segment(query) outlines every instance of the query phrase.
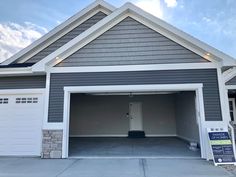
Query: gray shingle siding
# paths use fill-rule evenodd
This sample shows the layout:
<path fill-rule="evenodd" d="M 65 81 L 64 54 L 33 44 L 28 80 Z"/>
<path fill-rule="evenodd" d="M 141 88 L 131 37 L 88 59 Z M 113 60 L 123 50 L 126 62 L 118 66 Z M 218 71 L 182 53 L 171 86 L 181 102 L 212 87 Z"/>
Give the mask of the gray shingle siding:
<path fill-rule="evenodd" d="M 110 72 L 88 73 L 57 73 L 51 74 L 50 92 L 49 107 L 49 113 L 48 122 L 61 122 L 63 119 L 63 109 L 64 95 L 63 86 L 87 86 L 110 85 L 122 85 L 153 84 L 175 84 L 198 83 L 203 83 L 204 86 L 203 91 L 205 107 L 205 112 L 206 120 L 211 121 L 222 120 L 219 93 L 218 84 L 217 73 L 216 69 L 196 69 L 192 70 L 179 70 L 157 71 L 146 71 L 124 72 Z"/>
<path fill-rule="evenodd" d="M 121 22 L 81 49 L 76 52 L 60 63 L 56 66 L 64 67 L 79 66 L 93 66 L 120 65 L 143 64 L 157 64 L 180 63 L 195 63 L 208 62 L 207 60 L 192 52 L 162 35 L 129 17 Z"/>
<path fill-rule="evenodd" d="M 92 17 L 86 21 L 69 32 L 53 43 L 32 57 L 28 60 L 27 59 L 26 63 L 35 63 L 39 61 L 53 52 L 71 40 L 76 37 L 89 28 L 105 17 L 106 17 L 106 13 L 105 15 L 103 12 L 99 12 Z"/>
<path fill-rule="evenodd" d="M 16 76 L 12 77 L 0 77 L 0 89 L 26 89 L 41 88 L 45 88 L 46 82 L 46 76 Z"/>
<path fill-rule="evenodd" d="M 236 77 L 233 77 L 232 79 L 227 82 L 226 81 L 226 85 L 236 85 Z"/>

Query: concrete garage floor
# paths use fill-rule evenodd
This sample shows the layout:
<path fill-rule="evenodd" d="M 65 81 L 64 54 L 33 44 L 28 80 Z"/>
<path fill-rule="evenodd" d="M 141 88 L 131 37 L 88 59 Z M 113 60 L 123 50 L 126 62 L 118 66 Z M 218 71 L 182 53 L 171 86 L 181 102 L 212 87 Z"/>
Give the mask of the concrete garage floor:
<path fill-rule="evenodd" d="M 231 173 L 227 172 L 223 167 L 217 167 L 213 166 L 212 162 L 208 162 L 204 160 L 190 159 L 71 159 L 45 160 L 37 158 L 0 158 L 0 177 L 231 177 L 236 176 L 236 173 Z"/>
<path fill-rule="evenodd" d="M 131 157 L 153 157 L 151 158 L 160 157 L 167 157 L 184 158 L 200 158 L 200 150 L 196 151 L 190 151 L 188 143 L 178 138 L 172 137 L 167 138 L 141 138 L 137 139 L 123 138 L 70 138 L 69 151 L 69 156 L 72 157 Z"/>

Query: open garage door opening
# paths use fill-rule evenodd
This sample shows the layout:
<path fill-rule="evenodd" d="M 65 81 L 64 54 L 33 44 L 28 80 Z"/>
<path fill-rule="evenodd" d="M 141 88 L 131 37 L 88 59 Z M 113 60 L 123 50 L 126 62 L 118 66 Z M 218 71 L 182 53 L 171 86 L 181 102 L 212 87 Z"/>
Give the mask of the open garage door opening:
<path fill-rule="evenodd" d="M 197 158 L 201 156 L 200 147 L 199 129 L 198 124 L 196 106 L 196 96 L 195 91 L 175 91 L 159 92 L 131 92 L 109 93 L 71 93 L 70 98 L 70 113 L 69 136 L 69 156 L 72 157 L 186 157 Z"/>

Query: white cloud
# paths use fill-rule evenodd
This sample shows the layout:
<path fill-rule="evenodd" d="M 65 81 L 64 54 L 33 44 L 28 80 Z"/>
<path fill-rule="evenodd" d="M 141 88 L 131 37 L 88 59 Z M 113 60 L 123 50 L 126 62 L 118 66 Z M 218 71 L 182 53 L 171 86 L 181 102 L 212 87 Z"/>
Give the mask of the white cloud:
<path fill-rule="evenodd" d="M 24 48 L 40 37 L 44 34 L 48 32 L 46 28 L 37 25 L 30 22 L 26 22 L 22 25 L 15 23 L 8 23 L 0 24 L 0 63 L 4 61 L 6 59 L 10 57 L 14 54 L 20 50 Z"/>
<path fill-rule="evenodd" d="M 165 4 L 166 2 L 167 7 L 173 8 L 177 6 L 177 0 L 164 0 Z"/>
<path fill-rule="evenodd" d="M 202 20 L 208 23 L 212 21 L 211 19 L 207 17 L 203 17 Z"/>
<path fill-rule="evenodd" d="M 135 6 L 136 5 L 146 11 L 160 18 L 163 18 L 163 12 L 161 7 L 160 0 L 139 0 L 135 2 Z"/>

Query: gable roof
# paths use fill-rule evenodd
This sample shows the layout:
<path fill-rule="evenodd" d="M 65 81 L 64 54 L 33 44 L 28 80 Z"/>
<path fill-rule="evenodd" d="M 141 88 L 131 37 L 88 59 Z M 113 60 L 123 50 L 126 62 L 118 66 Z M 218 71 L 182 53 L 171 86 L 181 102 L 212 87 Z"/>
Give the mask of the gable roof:
<path fill-rule="evenodd" d="M 70 67 L 101 66 L 109 66 L 134 65 L 168 64 L 189 63 L 210 63 L 210 61 L 203 58 L 191 51 L 185 48 L 146 26 L 137 21 L 130 17 L 127 17 L 119 23 L 74 53 L 55 66 L 56 67 Z"/>
<path fill-rule="evenodd" d="M 96 1 L 85 8 L 71 17 L 67 20 L 59 25 L 39 39 L 34 42 L 30 45 L 14 55 L 5 61 L 1 64 L 0 65 L 8 65 L 20 59 L 19 63 L 22 63 L 27 60 L 31 57 L 39 52 L 46 47 L 51 44 L 66 33 L 72 28 L 72 29 L 82 23 L 95 14 L 100 11 L 104 12 L 108 15 L 114 11 L 115 7 L 102 0 L 96 0 Z M 68 29 L 64 29 L 69 26 L 72 25 L 72 27 Z M 78 23 L 74 24 L 73 23 L 77 22 L 78 20 Z"/>
<path fill-rule="evenodd" d="M 136 20 L 154 30 L 165 36 L 206 59 L 216 63 L 220 63 L 222 65 L 236 65 L 236 60 L 233 58 L 208 45 L 178 29 L 158 18 L 146 12 L 141 9 L 130 3 L 127 3 L 121 7 L 105 18 L 83 33 L 72 40 L 33 66 L 33 71 L 45 71 L 45 65 L 53 66 L 57 64 L 96 38 L 114 26 L 127 17 L 131 17 Z"/>

